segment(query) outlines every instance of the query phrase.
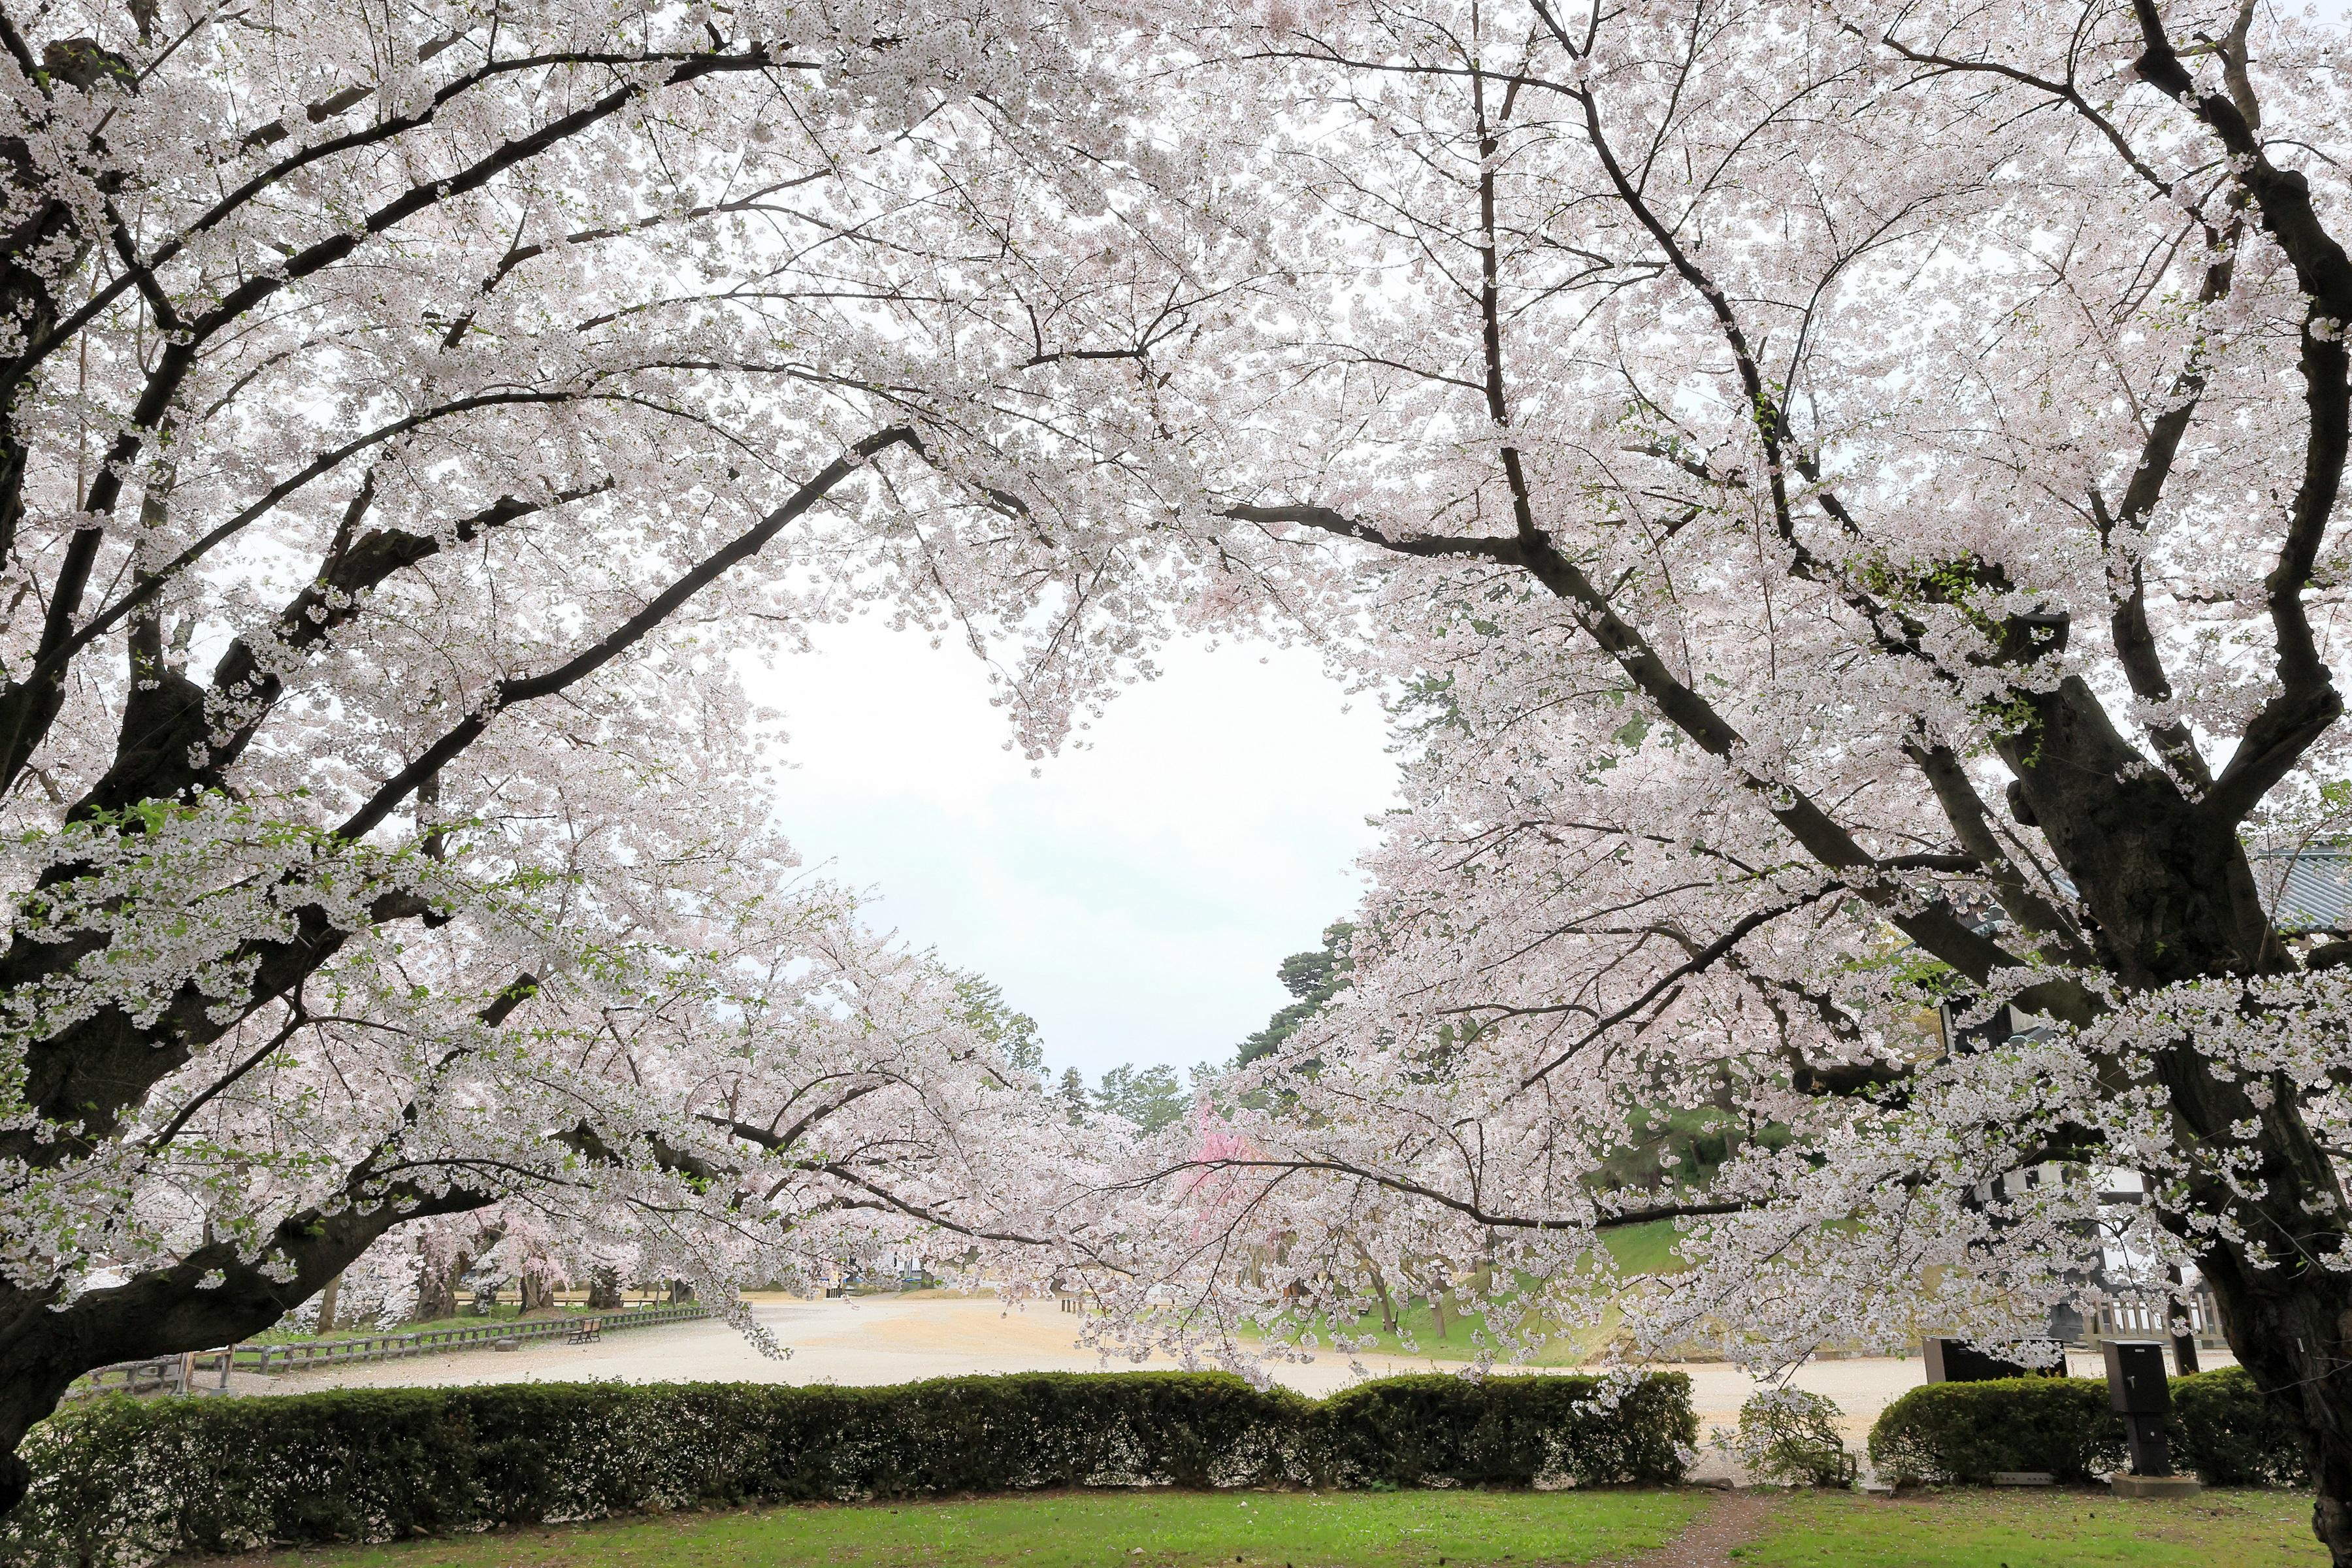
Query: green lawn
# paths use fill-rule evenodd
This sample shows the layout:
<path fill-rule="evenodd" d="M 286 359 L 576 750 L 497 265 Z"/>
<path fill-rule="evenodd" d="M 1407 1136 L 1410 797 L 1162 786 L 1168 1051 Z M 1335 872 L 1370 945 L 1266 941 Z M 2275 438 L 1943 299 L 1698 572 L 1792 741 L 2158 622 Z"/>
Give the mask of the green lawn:
<path fill-rule="evenodd" d="M 1675 1246 L 1680 1234 L 1674 1220 L 1662 1220 L 1616 1228 L 1603 1233 L 1603 1242 L 1622 1274 L 1659 1274 L 1678 1272 L 1685 1266 Z"/>
<path fill-rule="evenodd" d="M 787 1507 L 536 1529 L 462 1540 L 270 1554 L 240 1560 L 246 1568 L 1450 1568 L 1559 1567 L 1603 1560 L 1633 1567 L 1717 1504 L 1720 1494 L 1702 1490 L 1594 1491 L 1545 1494 L 1435 1490 L 1350 1494 L 1081 1492 L 954 1502 Z M 2326 1557 L 2310 1534 L 2308 1493 L 2224 1491 L 2181 1502 L 2121 1501 L 2094 1491 L 1959 1490 L 1889 1500 L 1834 1492 L 1765 1494 L 1760 1529 L 1729 1556 L 1743 1568 L 2320 1568 Z"/>
<path fill-rule="evenodd" d="M 1711 1490 L 1594 1490 L 1591 1493 L 1063 1493 L 961 1502 L 886 1502 L 663 1516 L 378 1547 L 340 1547 L 236 1559 L 247 1568 L 1434 1568 L 1562 1567 L 1601 1559 L 1633 1567 L 1720 1501 Z M 2094 1490 L 1956 1490 L 1890 1500 L 1843 1493 L 1767 1493 L 1756 1537 L 1730 1550 L 1739 1568 L 2321 1568 L 2326 1557 L 2312 1537 L 2310 1493 L 2207 1493 L 2186 1502 L 2123 1502 Z"/>
<path fill-rule="evenodd" d="M 2317 1568 L 2327 1559 L 2311 1533 L 2308 1493 L 2221 1490 L 2183 1501 L 2119 1500 L 2103 1492 L 2018 1489 L 1950 1491 L 1890 1500 L 1830 1492 L 1792 1494 L 1776 1505 L 1769 1524 L 1756 1542 L 1730 1552 L 1742 1568 Z"/>
<path fill-rule="evenodd" d="M 1626 1555 L 1666 1543 L 1708 1504 L 1706 1494 L 1662 1491 L 1533 1494 L 1434 1491 L 1349 1494 L 1087 1492 L 951 1503 L 804 1506 L 532 1530 L 466 1540 L 261 1556 L 242 1561 L 280 1568 L 616 1568 L 623 1564 L 655 1568 L 1198 1568 L 1241 1563 L 1246 1568 L 1435 1568 L 1435 1564 L 1572 1564 Z"/>

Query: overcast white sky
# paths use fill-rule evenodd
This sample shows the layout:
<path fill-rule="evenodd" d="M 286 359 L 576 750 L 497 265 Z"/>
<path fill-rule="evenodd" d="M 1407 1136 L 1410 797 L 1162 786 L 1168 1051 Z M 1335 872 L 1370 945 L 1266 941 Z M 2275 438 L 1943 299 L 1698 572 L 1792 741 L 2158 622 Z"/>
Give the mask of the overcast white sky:
<path fill-rule="evenodd" d="M 1124 690 L 1088 734 L 1089 747 L 1032 765 L 1003 748 L 1010 730 L 974 658 L 868 620 L 822 631 L 818 649 L 753 678 L 754 695 L 784 713 L 793 768 L 779 793 L 776 819 L 811 863 L 876 895 L 868 921 L 999 983 L 1012 1004 L 1039 1019 L 1052 1067 L 1076 1065 L 1092 1078 L 1120 1061 L 1190 1063 L 1223 1057 L 1286 1000 L 1274 967 L 1351 909 L 1362 888 L 1351 862 L 1376 837 L 1365 820 L 1394 804 L 1394 773 L 1379 704 L 1328 680 L 1314 655 L 1264 647 L 1179 645 L 1167 650 L 1162 679 Z"/>

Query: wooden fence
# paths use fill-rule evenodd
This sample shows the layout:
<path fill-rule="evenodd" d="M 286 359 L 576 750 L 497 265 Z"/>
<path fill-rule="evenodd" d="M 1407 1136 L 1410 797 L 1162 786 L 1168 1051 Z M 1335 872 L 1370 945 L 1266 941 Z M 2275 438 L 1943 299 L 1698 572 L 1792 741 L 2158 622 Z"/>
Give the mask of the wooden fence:
<path fill-rule="evenodd" d="M 399 1333 L 272 1343 L 247 1343 L 205 1352 L 110 1364 L 87 1373 L 65 1393 L 66 1401 L 120 1392 L 216 1394 L 229 1392 L 231 1372 L 272 1375 L 290 1371 L 408 1357 L 436 1352 L 488 1348 L 501 1342 L 525 1342 L 576 1334 L 583 1320 L 576 1314 L 555 1318 L 487 1321 L 475 1325 Z M 707 1307 L 693 1303 L 633 1308 L 592 1314 L 604 1331 L 707 1318 Z"/>

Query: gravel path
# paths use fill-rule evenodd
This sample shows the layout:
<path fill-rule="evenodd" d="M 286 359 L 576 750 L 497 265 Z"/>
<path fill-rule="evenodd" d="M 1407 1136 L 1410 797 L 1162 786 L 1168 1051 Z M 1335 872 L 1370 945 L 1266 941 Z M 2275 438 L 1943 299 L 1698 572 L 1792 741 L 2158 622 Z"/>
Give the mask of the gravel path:
<path fill-rule="evenodd" d="M 978 1373 L 1173 1367 L 1169 1360 L 1109 1363 L 1076 1343 L 1077 1321 L 1047 1302 L 1011 1308 L 989 1299 L 899 1299 L 874 1297 L 826 1300 L 759 1300 L 753 1315 L 790 1352 L 781 1359 L 767 1357 L 730 1326 L 714 1321 L 626 1330 L 588 1345 L 537 1341 L 509 1352 L 478 1350 L 291 1373 L 268 1380 L 268 1392 L 295 1393 L 338 1387 L 443 1386 L 497 1383 L 616 1379 L 626 1382 L 719 1381 L 866 1385 Z M 1324 1358 L 1307 1365 L 1276 1367 L 1276 1379 L 1304 1393 L 1328 1394 L 1354 1381 L 1343 1359 Z M 1426 1362 L 1376 1357 L 1367 1363 L 1375 1375 L 1428 1369 Z"/>
<path fill-rule="evenodd" d="M 902 1300 L 878 1297 L 814 1301 L 779 1298 L 754 1302 L 755 1319 L 791 1351 L 784 1359 L 767 1358 L 727 1324 L 710 1321 L 626 1331 L 585 1346 L 542 1341 L 506 1352 L 475 1350 L 239 1380 L 253 1393 L 297 1393 L 335 1387 L 445 1386 L 497 1383 L 616 1379 L 627 1382 L 732 1380 L 789 1384 L 877 1384 L 973 1373 L 1106 1370 L 1104 1360 L 1076 1344 L 1077 1321 L 1044 1302 L 1012 1309 L 989 1299 Z M 1857 1444 L 1885 1404 L 1922 1380 L 1922 1363 L 1913 1358 L 1822 1362 L 1801 1370 L 1795 1381 L 1836 1401 L 1846 1415 L 1847 1436 Z M 1694 1404 L 1704 1429 L 1731 1423 L 1757 1384 L 1747 1373 L 1718 1363 L 1679 1366 L 1694 1379 Z M 1272 1367 L 1276 1381 L 1308 1394 L 1328 1394 L 1355 1381 L 1345 1357 L 1327 1354 L 1311 1363 Z M 1444 1369 L 1455 1364 L 1401 1356 L 1374 1356 L 1364 1363 L 1375 1376 Z M 1174 1363 L 1159 1358 L 1140 1365 L 1165 1369 Z"/>

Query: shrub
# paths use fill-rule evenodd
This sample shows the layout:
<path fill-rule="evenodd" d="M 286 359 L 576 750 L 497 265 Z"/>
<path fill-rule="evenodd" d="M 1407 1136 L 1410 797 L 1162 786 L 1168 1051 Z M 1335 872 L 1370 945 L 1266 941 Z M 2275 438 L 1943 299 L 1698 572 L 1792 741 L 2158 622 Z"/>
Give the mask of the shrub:
<path fill-rule="evenodd" d="M 2030 1377 L 1981 1382 L 1934 1384 L 1912 1390 L 1888 1406 L 1871 1431 L 1867 1447 L 1881 1473 L 1901 1480 L 1937 1479 L 1980 1483 L 2001 1471 L 2044 1471 L 2062 1482 L 2084 1482 L 2124 1465 L 2126 1457 L 2124 1430 L 2102 1380 Z"/>
<path fill-rule="evenodd" d="M 39 1568 L 148 1563 L 174 1552 L 446 1534 L 700 1504 L 898 1497 L 1094 1486 L 1525 1484 L 1545 1474 L 1591 1483 L 1679 1480 L 1696 1429 L 1686 1377 L 1659 1374 L 1622 1390 L 1581 1376 L 1406 1377 L 1362 1385 L 1320 1403 L 1216 1373 L 978 1376 L 870 1389 L 751 1384 L 525 1384 L 453 1389 L 365 1390 L 234 1400 L 100 1401 L 43 1424 L 26 1442 L 33 1491 L 0 1526 L 0 1561 Z"/>
<path fill-rule="evenodd" d="M 2251 1376 L 2241 1368 L 2231 1367 L 2172 1380 L 2173 1415 L 2168 1430 L 2176 1468 L 2194 1471 L 2210 1485 L 2264 1485 L 2302 1488 L 2312 1484 L 2309 1458 L 2301 1436 L 2258 1392 Z"/>
<path fill-rule="evenodd" d="M 1869 1451 L 1879 1470 L 1895 1479 L 1982 1482 L 1998 1471 L 2044 1471 L 2061 1481 L 2084 1482 L 2127 1466 L 2127 1452 L 2121 1417 L 2112 1409 L 2105 1381 L 2040 1377 L 1931 1385 L 1913 1390 L 1888 1406 L 1870 1433 Z M 2171 1380 L 2173 1412 L 2167 1429 L 2175 1468 L 2215 1485 L 2307 1485 L 2310 1470 L 2298 1436 L 2261 1395 L 2242 1369 L 2230 1368 Z"/>
<path fill-rule="evenodd" d="M 1509 1376 L 1474 1383 L 1444 1373 L 1403 1376 L 1368 1383 L 1335 1394 L 1318 1406 L 1292 1478 L 1320 1486 L 1414 1485 L 1435 1479 L 1455 1484 L 1522 1486 L 1552 1477 L 1587 1485 L 1621 1481 L 1680 1479 L 1697 1431 L 1686 1375 L 1654 1375 L 1609 1399 L 1600 1380 L 1582 1377 Z"/>
<path fill-rule="evenodd" d="M 1851 1481 L 1855 1468 L 1836 1424 L 1843 1413 L 1834 1402 L 1822 1395 L 1790 1387 L 1760 1391 L 1741 1407 L 1737 1436 L 1727 1446 L 1758 1479 L 1795 1485 L 1836 1486 Z"/>

